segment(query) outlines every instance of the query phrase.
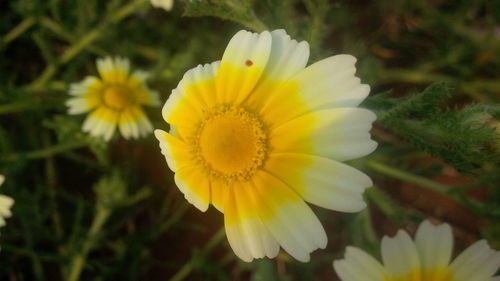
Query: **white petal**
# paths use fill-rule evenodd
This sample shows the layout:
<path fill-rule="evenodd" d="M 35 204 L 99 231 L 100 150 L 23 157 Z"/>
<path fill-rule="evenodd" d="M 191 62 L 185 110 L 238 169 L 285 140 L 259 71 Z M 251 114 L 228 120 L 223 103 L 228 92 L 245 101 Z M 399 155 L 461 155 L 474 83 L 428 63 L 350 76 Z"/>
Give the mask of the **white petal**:
<path fill-rule="evenodd" d="M 368 85 L 361 84 L 359 78 L 355 77 L 356 68 L 355 67 L 356 58 L 350 55 L 337 55 L 322 60 L 313 64 L 305 69 L 296 76 L 296 79 L 300 85 L 300 93 L 304 100 L 313 109 L 337 107 L 354 107 L 358 105 L 368 96 L 370 89 Z"/>
<path fill-rule="evenodd" d="M 130 69 L 130 63 L 128 59 L 118 57 L 114 58 L 108 57 L 104 57 L 106 58 L 98 58 L 96 64 L 97 64 L 97 68 L 101 76 L 106 73 L 110 71 L 117 70 L 115 69 L 120 70 L 126 73 L 128 73 Z"/>
<path fill-rule="evenodd" d="M 270 136 L 270 145 L 274 148 L 276 152 L 290 152 L 312 154 L 330 158 L 341 161 L 350 160 L 364 156 L 374 151 L 378 144 L 370 139 L 370 131 L 372 124 L 376 117 L 374 113 L 368 110 L 359 108 L 335 108 L 333 109 L 326 109 L 312 112 L 291 120 L 273 129 Z"/>
<path fill-rule="evenodd" d="M 5 179 L 5 176 L 0 174 L 0 186 L 4 183 Z"/>
<path fill-rule="evenodd" d="M 225 202 L 224 216 L 226 233 L 230 244 L 238 257 L 247 262 L 255 258 L 262 258 L 266 256 L 270 258 L 275 258 L 279 251 L 279 246 L 277 242 L 272 236 L 256 213 L 255 208 L 252 201 L 248 199 L 251 191 L 248 191 L 249 185 L 240 185 L 233 187 L 227 187 Z"/>
<path fill-rule="evenodd" d="M 103 58 L 98 58 L 96 62 L 97 68 L 100 74 L 102 75 L 102 73 L 110 71 L 114 69 L 114 63 L 112 58 L 110 57 L 107 57 Z"/>
<path fill-rule="evenodd" d="M 4 195 L 0 194 L 0 227 L 5 225 L 5 220 L 3 219 L 11 217 L 12 214 L 10 209 L 14 203 L 14 201 L 11 197 Z"/>
<path fill-rule="evenodd" d="M 486 240 L 480 240 L 472 245 L 463 252 L 454 260 L 450 266 L 450 270 L 454 273 L 458 281 L 489 281 L 500 267 L 500 252 L 494 250 L 489 247 Z"/>
<path fill-rule="evenodd" d="M 306 262 L 310 260 L 309 254 L 316 249 L 321 248 L 325 248 L 327 243 L 327 236 L 319 220 L 305 202 L 286 185 L 271 175 L 264 172 L 258 172 L 253 178 L 254 190 L 257 195 L 249 199 L 254 201 L 257 207 L 256 210 L 267 228 L 283 248 L 287 252 L 299 261 Z"/>
<path fill-rule="evenodd" d="M 217 61 L 210 64 L 200 65 L 186 72 L 176 88 L 172 92 L 162 109 L 162 115 L 165 121 L 176 126 L 182 126 L 186 124 L 195 124 L 201 117 L 203 113 L 203 109 L 209 108 L 216 104 L 216 87 L 214 79 L 218 72 L 220 62 Z"/>
<path fill-rule="evenodd" d="M 272 80 L 287 80 L 305 68 L 309 57 L 309 46 L 307 42 L 303 41 L 299 43 L 295 40 L 292 40 L 288 34 L 283 29 L 279 30 L 275 30 L 271 32 L 272 41 L 271 48 L 271 53 L 265 70 L 266 78 Z"/>
<path fill-rule="evenodd" d="M 100 107 L 94 111 L 89 114 L 84 122 L 83 127 L 83 131 L 86 132 L 95 137 L 103 137 L 107 141 L 108 141 L 116 126 L 119 117 L 118 112 L 104 107 Z"/>
<path fill-rule="evenodd" d="M 353 247 L 348 246 L 346 250 L 345 260 L 334 261 L 334 267 L 337 273 L 340 277 L 342 281 L 384 281 L 385 271 L 381 264 L 376 260 L 372 257 L 360 249 Z"/>
<path fill-rule="evenodd" d="M 131 110 L 125 110 L 120 113 L 119 121 L 118 121 L 120 132 L 125 139 L 134 138 L 138 138 L 139 136 L 139 130 L 138 125 L 133 116 Z"/>
<path fill-rule="evenodd" d="M 152 6 L 158 8 L 162 8 L 167 11 L 169 11 L 172 9 L 174 2 L 173 0 L 151 0 L 151 2 Z"/>
<path fill-rule="evenodd" d="M 130 67 L 130 63 L 128 59 L 119 57 L 113 58 L 109 57 L 101 58 L 96 60 L 97 68 L 100 75 L 105 82 L 114 83 L 123 83 L 127 81 L 129 75 Z"/>
<path fill-rule="evenodd" d="M 168 165 L 170 169 L 174 172 L 186 165 L 193 163 L 190 161 L 191 157 L 190 148 L 182 141 L 178 138 L 162 130 L 155 130 L 154 133 L 156 137 L 159 141 L 161 152 L 165 157 Z"/>
<path fill-rule="evenodd" d="M 179 169 L 178 169 L 175 175 L 175 182 L 178 187 L 185 197 L 188 202 L 192 204 L 201 211 L 204 212 L 208 209 L 208 205 L 210 201 L 210 182 L 206 174 L 204 174 L 201 168 L 193 166 L 185 166 Z"/>
<path fill-rule="evenodd" d="M 415 243 L 420 256 L 421 265 L 423 269 L 443 268 L 448 266 L 451 258 L 453 247 L 453 237 L 451 227 L 447 224 L 442 224 L 438 226 L 434 226 L 427 220 L 421 223 L 416 233 L 415 239 Z"/>
<path fill-rule="evenodd" d="M 99 91 L 102 85 L 101 81 L 96 77 L 91 76 L 87 76 L 84 80 L 78 83 L 73 83 L 70 85 L 69 94 L 75 96 L 81 96 L 86 94 L 90 91 L 91 92 Z"/>
<path fill-rule="evenodd" d="M 88 103 L 86 99 L 82 98 L 73 98 L 66 101 L 66 106 L 68 106 L 69 107 L 68 112 L 70 114 L 80 114 L 86 112 L 87 112 L 93 108 L 88 104 Z"/>
<path fill-rule="evenodd" d="M 403 276 L 408 274 L 411 272 L 420 268 L 419 256 L 415 245 L 409 235 L 404 230 L 399 230 L 396 236 L 392 238 L 386 237 L 388 236 L 383 237 L 381 246 L 382 252 L 383 263 L 388 273 L 392 276 Z"/>
<path fill-rule="evenodd" d="M 217 102 L 224 103 L 238 104 L 248 96 L 254 88 L 261 77 L 267 64 L 271 49 L 272 38 L 270 33 L 267 30 L 259 34 L 241 30 L 232 37 L 226 49 L 222 58 L 217 80 Z"/>
<path fill-rule="evenodd" d="M 140 104 L 145 105 L 152 106 L 156 106 L 160 105 L 160 100 L 158 92 L 152 90 L 147 87 L 146 81 L 149 76 L 149 72 L 139 70 L 135 70 L 130 76 L 128 82 L 128 86 L 138 92 L 136 94 Z"/>
<path fill-rule="evenodd" d="M 358 170 L 339 162 L 325 158 L 310 155 L 286 153 L 271 154 L 266 163 L 265 169 L 290 186 L 306 201 L 324 208 L 345 212 L 357 212 L 366 207 L 362 194 L 366 188 L 372 186 L 372 182 L 368 176 Z"/>

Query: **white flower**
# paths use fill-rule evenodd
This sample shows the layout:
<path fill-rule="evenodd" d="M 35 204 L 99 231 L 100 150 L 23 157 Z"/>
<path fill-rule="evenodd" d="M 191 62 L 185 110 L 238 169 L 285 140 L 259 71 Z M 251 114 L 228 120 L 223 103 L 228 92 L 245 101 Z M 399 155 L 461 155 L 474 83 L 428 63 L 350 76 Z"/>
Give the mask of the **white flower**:
<path fill-rule="evenodd" d="M 97 59 L 97 67 L 101 77 L 88 76 L 81 82 L 72 84 L 70 88 L 70 93 L 73 97 L 66 102 L 69 114 L 78 114 L 90 112 L 83 124 L 83 131 L 88 132 L 95 137 L 103 137 L 107 142 L 111 139 L 117 127 L 124 138 L 137 138 L 148 135 L 153 129 L 151 123 L 143 110 L 143 106 L 155 106 L 159 105 L 159 98 L 157 93 L 149 89 L 146 84 L 147 72 L 139 71 L 130 72 L 130 63 L 128 59 L 124 58 L 113 58 L 107 57 L 102 59 Z"/>
<path fill-rule="evenodd" d="M 310 261 L 310 253 L 327 245 L 327 235 L 319 220 L 306 202 L 333 210 L 345 212 L 358 212 L 366 207 L 362 194 L 372 183 L 371 179 L 360 171 L 341 162 L 365 156 L 375 150 L 377 143 L 371 140 L 369 132 L 376 117 L 373 112 L 356 107 L 369 95 L 370 86 L 363 84 L 356 76 L 355 57 L 348 55 L 338 55 L 323 59 L 306 67 L 309 56 L 309 44 L 293 40 L 284 30 L 266 31 L 259 34 L 241 30 L 230 40 L 221 60 L 188 70 L 164 105 L 162 113 L 166 122 L 170 124 L 170 133 L 160 130 L 154 131 L 168 165 L 175 174 L 175 183 L 189 202 L 202 211 L 206 211 L 210 204 L 222 212 L 228 241 L 237 256 L 247 262 L 257 258 L 276 257 L 281 247 L 298 261 Z"/>
<path fill-rule="evenodd" d="M 6 224 L 5 219 L 5 218 L 9 218 L 12 214 L 10 210 L 13 204 L 14 204 L 14 200 L 11 198 L 5 195 L 0 194 L 0 227 L 4 226 Z M 0 185 L 2 185 L 5 179 L 4 175 L 0 175 Z"/>
<path fill-rule="evenodd" d="M 500 281 L 500 276 L 492 277 L 500 267 L 500 252 L 491 249 L 485 240 L 480 240 L 469 247 L 451 262 L 453 247 L 453 239 L 451 227 L 447 224 L 435 226 L 428 221 L 423 221 L 416 232 L 414 242 L 405 231 L 401 230 L 393 238 L 383 237 L 381 246 L 383 265 L 362 250 L 354 247 L 347 247 L 345 258 L 334 262 L 334 268 L 342 281 Z"/>
<path fill-rule="evenodd" d="M 173 0 L 151 0 L 151 2 L 152 6 L 158 8 L 162 8 L 167 11 L 170 11 L 173 7 Z"/>

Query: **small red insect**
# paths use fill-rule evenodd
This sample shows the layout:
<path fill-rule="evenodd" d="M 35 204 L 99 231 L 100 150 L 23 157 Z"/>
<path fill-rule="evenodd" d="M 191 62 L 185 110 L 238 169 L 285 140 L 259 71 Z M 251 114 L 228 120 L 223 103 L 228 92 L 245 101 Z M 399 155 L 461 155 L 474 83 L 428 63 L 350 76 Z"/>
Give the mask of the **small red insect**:
<path fill-rule="evenodd" d="M 250 67 L 251 65 L 252 67 L 253 63 L 251 60 L 247 60 L 245 63 L 246 65 Z"/>

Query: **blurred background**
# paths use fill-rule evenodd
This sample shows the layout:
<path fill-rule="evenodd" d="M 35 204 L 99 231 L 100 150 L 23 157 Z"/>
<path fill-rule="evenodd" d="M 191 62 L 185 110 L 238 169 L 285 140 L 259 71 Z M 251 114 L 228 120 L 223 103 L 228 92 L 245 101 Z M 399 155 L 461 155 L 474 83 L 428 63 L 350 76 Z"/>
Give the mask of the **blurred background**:
<path fill-rule="evenodd" d="M 500 1 L 439 1 L 396 0 L 366 1 L 293 0 L 207 0 L 175 1 L 172 11 L 154 8 L 148 0 L 0 0 L 0 173 L 7 177 L 0 192 L 15 199 L 12 216 L 0 231 L 0 280 L 149 280 L 263 280 L 339 280 L 332 267 L 332 261 L 343 257 L 346 245 L 357 245 L 379 258 L 381 236 L 394 234 L 399 227 L 413 233 L 422 219 L 450 223 L 454 229 L 456 253 L 483 237 L 495 248 L 500 250 L 500 122 Z M 109 143 L 88 136 L 80 130 L 85 115 L 69 116 L 65 106 L 69 85 L 81 81 L 86 75 L 97 75 L 96 57 L 121 56 L 130 58 L 133 68 L 150 71 L 149 87 L 159 92 L 163 103 L 188 69 L 220 59 L 230 38 L 240 29 L 259 31 L 283 28 L 295 39 L 308 41 L 311 47 L 311 63 L 335 54 L 346 53 L 357 57 L 358 76 L 372 88 L 371 95 L 361 106 L 375 111 L 379 117 L 371 134 L 380 146 L 372 155 L 348 163 L 370 175 L 376 184 L 365 193 L 369 207 L 361 213 L 351 215 L 313 207 L 328 233 L 328 248 L 314 252 L 310 263 L 299 263 L 282 251 L 277 258 L 244 263 L 233 254 L 223 231 L 223 216 L 211 206 L 205 214 L 189 205 L 177 187 L 153 136 L 127 142 L 117 134 Z M 167 129 L 158 107 L 146 111 L 156 128 Z"/>

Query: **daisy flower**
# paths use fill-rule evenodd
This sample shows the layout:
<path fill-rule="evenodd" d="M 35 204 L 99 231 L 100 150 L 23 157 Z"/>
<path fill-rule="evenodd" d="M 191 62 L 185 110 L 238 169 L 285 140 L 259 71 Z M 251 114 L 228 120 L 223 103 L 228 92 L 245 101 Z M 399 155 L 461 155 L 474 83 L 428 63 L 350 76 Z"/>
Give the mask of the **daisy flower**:
<path fill-rule="evenodd" d="M 9 218 L 12 214 L 10 210 L 13 204 L 14 204 L 14 200 L 11 198 L 5 195 L 0 194 L 0 227 L 5 226 L 6 223 L 5 218 Z M 4 175 L 0 175 L 0 186 L 2 185 L 5 179 Z"/>
<path fill-rule="evenodd" d="M 450 263 L 453 249 L 453 239 L 451 227 L 447 224 L 435 226 L 428 221 L 424 221 L 419 225 L 414 242 L 406 232 L 401 230 L 392 238 L 384 237 L 381 246 L 383 265 L 360 249 L 353 247 L 347 247 L 345 258 L 334 262 L 334 267 L 342 281 L 468 281 L 500 281 L 500 276 L 492 277 L 500 266 L 500 252 L 491 249 L 485 240 L 478 241 L 469 247 Z"/>
<path fill-rule="evenodd" d="M 147 135 L 153 128 L 143 109 L 143 105 L 152 106 L 158 106 L 160 102 L 157 93 L 149 89 L 146 84 L 147 73 L 142 71 L 135 71 L 130 74 L 130 64 L 128 59 L 122 58 L 113 58 L 108 57 L 97 60 L 97 68 L 101 78 L 90 76 L 86 77 L 82 82 L 70 85 L 70 95 L 75 96 L 67 101 L 68 111 L 69 114 L 79 114 L 91 111 L 83 124 L 83 131 L 95 137 L 101 137 L 108 141 L 110 140 L 117 126 L 124 138 L 136 138 Z"/>
<path fill-rule="evenodd" d="M 370 111 L 356 107 L 369 95 L 369 86 L 361 84 L 359 78 L 355 77 L 355 58 L 349 55 L 332 56 L 306 67 L 309 55 L 309 43 L 292 40 L 284 30 L 266 31 L 259 34 L 242 30 L 232 37 L 221 60 L 191 69 L 184 76 L 163 107 L 163 117 L 171 128 L 169 133 L 159 130 L 154 131 L 170 169 L 175 172 L 175 182 L 188 201 L 203 212 L 211 204 L 224 214 L 224 225 L 229 242 L 236 255 L 245 261 L 266 256 L 273 259 L 278 253 L 280 246 L 296 259 L 305 262 L 309 260 L 311 251 L 327 246 L 327 236 L 321 224 L 306 202 L 337 211 L 354 212 L 362 210 L 365 206 L 362 196 L 363 191 L 372 184 L 370 178 L 361 172 L 340 162 L 367 155 L 375 149 L 376 143 L 370 139 L 369 131 L 376 116 Z"/>
<path fill-rule="evenodd" d="M 172 10 L 174 2 L 173 0 L 150 0 L 151 3 L 153 7 L 158 8 L 163 8 L 164 10 L 168 11 Z"/>

